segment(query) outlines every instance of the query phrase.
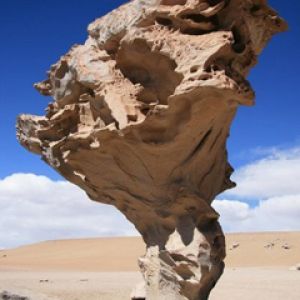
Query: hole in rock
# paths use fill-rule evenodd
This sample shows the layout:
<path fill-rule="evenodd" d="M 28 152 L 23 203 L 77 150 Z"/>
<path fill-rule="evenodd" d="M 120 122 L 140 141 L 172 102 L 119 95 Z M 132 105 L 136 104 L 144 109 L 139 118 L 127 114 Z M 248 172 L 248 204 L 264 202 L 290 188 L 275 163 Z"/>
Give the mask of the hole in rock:
<path fill-rule="evenodd" d="M 201 74 L 203 75 L 199 76 L 199 80 L 201 80 L 205 81 L 210 79 L 212 77 L 208 74 Z"/>
<path fill-rule="evenodd" d="M 206 66 L 205 67 L 204 71 L 208 73 L 215 72 L 224 70 L 227 68 L 223 65 L 229 64 L 226 62 L 221 61 L 223 60 L 215 60 L 217 61 L 212 61 Z"/>
<path fill-rule="evenodd" d="M 190 68 L 190 72 L 193 73 L 197 72 L 198 70 L 198 66 L 193 66 Z"/>
<path fill-rule="evenodd" d="M 198 28 L 186 28 L 184 29 L 183 29 L 180 31 L 184 34 L 191 35 L 202 35 L 208 32 Z"/>
<path fill-rule="evenodd" d="M 120 49 L 116 58 L 117 66 L 128 80 L 135 84 L 140 84 L 143 88 L 138 96 L 138 100 L 146 104 L 161 104 L 165 105 L 168 104 L 168 97 L 174 93 L 176 87 L 178 86 L 182 79 L 182 75 L 178 74 L 175 70 L 177 66 L 173 60 L 166 56 L 158 52 L 152 52 L 144 40 L 136 40 L 130 44 L 123 44 Z M 143 109 L 147 110 L 147 106 Z"/>
<path fill-rule="evenodd" d="M 222 2 L 224 2 L 224 0 L 207 0 L 207 2 L 208 2 L 210 6 L 214 6 Z"/>
<path fill-rule="evenodd" d="M 196 23 L 209 22 L 211 21 L 210 18 L 205 17 L 199 14 L 187 14 L 182 17 L 184 19 L 188 19 Z"/>
<path fill-rule="evenodd" d="M 211 68 L 212 71 L 216 72 L 217 71 L 221 71 L 222 69 L 220 66 L 216 65 L 212 65 Z"/>
<path fill-rule="evenodd" d="M 167 18 L 161 17 L 157 17 L 156 20 L 157 23 L 164 26 L 172 26 L 173 23 L 172 20 L 171 20 Z"/>
<path fill-rule="evenodd" d="M 162 0 L 161 3 L 161 5 L 171 6 L 178 5 L 185 5 L 187 1 L 188 0 Z"/>
<path fill-rule="evenodd" d="M 238 29 L 235 27 L 233 27 L 232 30 L 233 35 L 234 39 L 234 44 L 232 46 L 233 50 L 237 53 L 243 53 L 246 47 L 242 36 Z"/>
<path fill-rule="evenodd" d="M 137 115 L 128 115 L 127 118 L 128 122 L 133 121 L 131 122 L 136 122 L 137 120 Z"/>
<path fill-rule="evenodd" d="M 188 13 L 190 14 L 183 14 L 180 18 L 184 21 L 190 21 L 193 23 L 191 24 L 187 24 L 189 23 L 184 24 L 181 28 L 181 32 L 185 34 L 194 35 L 201 35 L 212 31 L 217 29 L 219 26 L 219 20 L 217 15 L 209 17 L 206 17 L 200 14 L 192 13 Z"/>
<path fill-rule="evenodd" d="M 146 115 L 145 116 L 149 113 L 150 109 L 150 107 L 145 107 L 147 108 L 142 108 L 141 110 L 142 114 Z"/>
<path fill-rule="evenodd" d="M 175 71 L 177 66 L 174 60 L 163 54 L 158 51 L 152 51 L 145 41 L 141 39 L 137 39 L 129 43 L 123 42 L 116 57 L 117 66 L 126 78 L 130 80 L 132 83 L 140 86 L 140 90 L 137 96 L 141 111 L 150 118 L 154 118 L 155 122 L 144 122 L 139 129 L 139 134 L 142 141 L 149 144 L 158 144 L 165 143 L 171 140 L 176 133 L 177 127 L 169 124 L 168 122 L 174 122 L 161 117 L 165 110 L 158 114 L 153 115 L 150 113 L 157 105 L 168 106 L 168 100 L 170 96 L 174 94 L 176 88 L 182 80 L 183 76 Z M 180 121 L 185 119 L 182 115 Z M 179 121 L 175 118 L 176 122 Z"/>
<path fill-rule="evenodd" d="M 261 7 L 260 5 L 255 4 L 251 7 L 250 12 L 254 14 L 255 13 L 259 11 L 260 11 Z"/>
<path fill-rule="evenodd" d="M 56 71 L 55 76 L 59 79 L 65 78 L 64 77 L 66 73 L 67 73 L 69 69 L 68 65 L 66 61 L 61 61 L 61 63 L 59 67 Z"/>
<path fill-rule="evenodd" d="M 95 97 L 95 93 L 93 89 L 89 88 L 87 88 L 87 92 L 91 97 Z"/>

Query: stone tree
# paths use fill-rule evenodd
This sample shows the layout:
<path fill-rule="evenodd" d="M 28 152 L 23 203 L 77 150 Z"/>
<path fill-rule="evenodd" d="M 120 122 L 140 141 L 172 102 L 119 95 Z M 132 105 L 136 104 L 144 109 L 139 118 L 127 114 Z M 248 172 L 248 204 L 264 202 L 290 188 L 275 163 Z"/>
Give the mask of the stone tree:
<path fill-rule="evenodd" d="M 138 261 L 145 280 L 145 291 L 140 295 L 133 293 L 132 298 L 152 300 L 205 300 L 223 272 L 225 252 L 225 238 L 218 221 L 219 215 L 211 206 L 213 199 L 220 193 L 236 185 L 229 179 L 233 170 L 227 159 L 226 142 L 232 121 L 239 105 L 253 105 L 254 93 L 246 77 L 250 70 L 256 63 L 257 57 L 273 35 L 286 29 L 286 23 L 262 0 L 133 0 L 90 24 L 88 28 L 88 38 L 84 45 L 76 45 L 55 64 L 51 66 L 47 79 L 34 86 L 43 95 L 52 97 L 53 101 L 48 106 L 45 116 L 21 115 L 18 120 L 17 135 L 21 144 L 30 151 L 37 154 L 69 181 L 81 187 L 92 200 L 115 206 L 134 224 L 146 243 L 146 254 Z"/>

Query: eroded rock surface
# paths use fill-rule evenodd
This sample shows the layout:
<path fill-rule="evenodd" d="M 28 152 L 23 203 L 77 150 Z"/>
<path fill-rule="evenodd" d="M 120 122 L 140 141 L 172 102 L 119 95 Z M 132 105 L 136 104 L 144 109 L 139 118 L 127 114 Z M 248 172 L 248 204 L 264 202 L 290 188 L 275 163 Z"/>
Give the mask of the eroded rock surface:
<path fill-rule="evenodd" d="M 49 105 L 45 117 L 21 115 L 18 120 L 18 137 L 22 145 L 42 158 L 68 180 L 84 189 L 92 200 L 116 206 L 134 224 L 143 237 L 147 247 L 146 255 L 140 259 L 139 263 L 145 279 L 145 293 L 137 288 L 139 295 L 145 294 L 148 300 L 205 300 L 223 272 L 225 252 L 224 236 L 218 221 L 219 214 L 211 207 L 212 200 L 224 190 L 235 186 L 230 177 L 233 170 L 227 160 L 226 143 L 232 121 L 239 105 L 253 105 L 254 93 L 246 77 L 250 69 L 255 65 L 257 57 L 273 34 L 286 30 L 286 23 L 262 0 L 134 0 L 92 23 L 88 28 L 89 35 L 85 44 L 73 46 L 70 51 L 51 67 L 46 80 L 35 85 L 39 92 L 54 99 Z"/>

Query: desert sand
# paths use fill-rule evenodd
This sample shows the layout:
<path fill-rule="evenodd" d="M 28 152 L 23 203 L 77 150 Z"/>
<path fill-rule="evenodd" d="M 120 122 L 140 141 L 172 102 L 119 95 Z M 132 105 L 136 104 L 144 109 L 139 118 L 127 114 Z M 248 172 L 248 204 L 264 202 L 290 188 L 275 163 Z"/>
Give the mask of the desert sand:
<path fill-rule="evenodd" d="M 27 297 L 31 300 L 110 300 L 129 299 L 132 287 L 141 280 L 136 261 L 138 256 L 144 254 L 144 246 L 140 237 L 131 238 L 109 238 L 49 241 L 0 252 L 0 293 L 5 291 Z M 279 300 L 300 300 L 300 272 L 290 269 L 300 263 L 300 232 L 283 232 L 279 233 L 261 233 L 227 234 L 227 247 L 226 270 L 224 275 L 213 291 L 210 300 L 228 299 L 233 300 L 241 299 L 246 300 L 255 299 L 262 300 L 266 299 Z"/>

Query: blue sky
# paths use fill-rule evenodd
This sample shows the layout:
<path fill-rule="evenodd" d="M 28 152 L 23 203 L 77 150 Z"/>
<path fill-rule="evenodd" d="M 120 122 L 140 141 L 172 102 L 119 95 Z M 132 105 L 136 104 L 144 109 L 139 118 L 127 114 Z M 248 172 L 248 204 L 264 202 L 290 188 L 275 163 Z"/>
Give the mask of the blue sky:
<path fill-rule="evenodd" d="M 0 128 L 3 145 L 0 149 L 0 178 L 16 172 L 32 172 L 46 175 L 54 179 L 60 177 L 36 156 L 28 153 L 18 145 L 15 136 L 15 121 L 18 114 L 23 113 L 42 114 L 50 99 L 41 96 L 32 87 L 32 83 L 45 79 L 45 73 L 51 64 L 55 62 L 75 43 L 83 43 L 87 36 L 86 31 L 87 26 L 91 21 L 124 2 L 120 0 L 98 0 L 74 1 L 71 6 L 68 1 L 52 0 L 50 6 L 48 1 L 26 0 L 28 1 L 11 0 L 2 2 L 0 11 L 1 29 L 0 33 L 2 44 L 0 49 L 1 57 L 1 66 L 0 95 L 2 111 L 0 121 Z M 259 147 L 271 147 L 275 145 L 287 145 L 299 142 L 300 136 L 300 124 L 299 120 L 300 104 L 299 74 L 300 64 L 299 54 L 300 44 L 300 25 L 298 13 L 300 9 L 300 2 L 296 0 L 285 1 L 279 0 L 270 0 L 270 4 L 289 22 L 289 31 L 274 37 L 259 59 L 259 64 L 251 71 L 250 80 L 257 94 L 257 103 L 255 107 L 241 107 L 234 123 L 228 144 L 231 162 L 236 168 L 248 160 L 247 150 Z"/>
<path fill-rule="evenodd" d="M 47 1 L 29 0 L 25 1 L 15 0 L 1 2 L 0 17 L 1 26 L 0 33 L 1 43 L 0 52 L 1 56 L 0 100 L 1 104 L 0 123 L 1 146 L 0 151 L 0 193 L 1 191 L 1 180 L 16 173 L 33 174 L 47 176 L 49 180 L 61 180 L 60 176 L 36 156 L 28 152 L 19 145 L 15 137 L 15 123 L 18 113 L 28 113 L 42 115 L 50 99 L 39 95 L 32 86 L 34 82 L 43 80 L 50 65 L 54 63 L 75 43 L 83 43 L 87 36 L 86 29 L 88 24 L 96 18 L 125 2 L 120 0 L 105 0 L 65 1 L 57 0 Z M 278 11 L 289 23 L 289 31 L 274 37 L 259 59 L 259 63 L 252 71 L 249 79 L 256 92 L 256 107 L 241 107 L 233 125 L 230 138 L 228 142 L 230 161 L 239 174 L 243 174 L 245 179 L 259 171 L 257 167 L 254 172 L 251 167 L 260 165 L 260 161 L 275 162 L 270 169 L 270 173 L 275 172 L 280 172 L 282 165 L 278 164 L 278 160 L 292 159 L 295 165 L 299 164 L 298 150 L 300 143 L 300 98 L 299 79 L 300 61 L 299 57 L 300 41 L 300 22 L 299 17 L 300 1 L 296 0 L 285 1 L 279 0 L 269 0 L 270 5 Z M 260 200 L 283 195 L 274 195 L 269 193 L 259 194 L 237 192 L 223 196 L 234 200 L 239 199 L 249 205 L 248 210 L 253 208 L 253 200 L 258 206 Z M 279 165 L 279 169 L 272 168 Z"/>

